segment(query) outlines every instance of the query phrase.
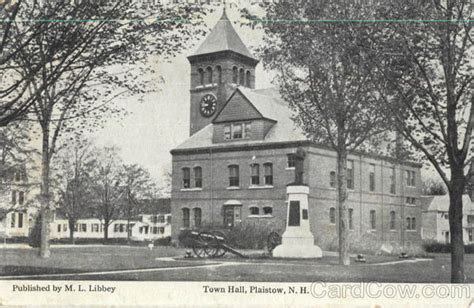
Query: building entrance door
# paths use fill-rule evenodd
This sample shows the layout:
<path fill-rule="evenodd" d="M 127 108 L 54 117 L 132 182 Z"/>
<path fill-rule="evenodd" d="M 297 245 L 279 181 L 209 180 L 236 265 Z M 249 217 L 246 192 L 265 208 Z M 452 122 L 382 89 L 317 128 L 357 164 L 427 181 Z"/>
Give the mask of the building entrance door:
<path fill-rule="evenodd" d="M 240 206 L 229 205 L 224 207 L 224 226 L 228 228 L 231 228 L 237 225 L 241 222 L 241 206 Z"/>

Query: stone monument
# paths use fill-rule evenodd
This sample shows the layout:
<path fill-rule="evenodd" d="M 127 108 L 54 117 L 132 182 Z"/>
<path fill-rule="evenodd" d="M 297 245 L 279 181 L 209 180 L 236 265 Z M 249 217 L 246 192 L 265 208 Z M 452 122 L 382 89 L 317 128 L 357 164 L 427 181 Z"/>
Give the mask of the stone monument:
<path fill-rule="evenodd" d="M 308 201 L 309 189 L 308 185 L 304 184 L 304 165 L 305 153 L 303 149 L 298 148 L 296 152 L 295 173 L 295 181 L 287 186 L 287 224 L 286 229 L 282 236 L 282 244 L 276 247 L 273 251 L 273 256 L 283 258 L 322 258 L 322 251 L 318 246 L 314 245 L 314 238 L 310 230 L 309 216 L 308 211 Z"/>

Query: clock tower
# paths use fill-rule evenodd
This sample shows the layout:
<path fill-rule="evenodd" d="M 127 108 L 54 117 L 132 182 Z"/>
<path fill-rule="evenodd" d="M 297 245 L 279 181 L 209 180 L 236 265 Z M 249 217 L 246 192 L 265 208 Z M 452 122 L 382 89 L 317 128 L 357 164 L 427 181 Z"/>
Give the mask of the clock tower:
<path fill-rule="evenodd" d="M 212 121 L 224 105 L 229 97 L 237 87 L 242 87 L 255 88 L 255 68 L 259 61 L 254 58 L 240 38 L 228 18 L 224 8 L 223 15 L 194 54 L 188 57 L 191 67 L 191 78 L 190 131 L 190 135 L 194 134 L 212 122 Z"/>

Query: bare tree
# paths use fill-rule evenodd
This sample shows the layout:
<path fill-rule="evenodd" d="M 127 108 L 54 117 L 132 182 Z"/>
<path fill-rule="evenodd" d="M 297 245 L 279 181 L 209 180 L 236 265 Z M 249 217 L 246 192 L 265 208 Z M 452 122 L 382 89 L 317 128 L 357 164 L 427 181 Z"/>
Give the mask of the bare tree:
<path fill-rule="evenodd" d="M 153 10 L 142 10 L 138 8 L 139 2 L 91 2 L 59 0 L 59 1 L 45 1 L 29 10 L 21 11 L 18 16 L 24 19 L 43 21 L 36 24 L 49 23 L 44 18 L 52 14 L 65 21 L 51 23 L 46 31 L 41 32 L 26 46 L 21 48 L 23 40 L 30 37 L 22 37 L 23 29 L 21 24 L 15 26 L 12 30 L 13 35 L 19 36 L 14 45 L 20 50 L 13 59 L 16 73 L 20 80 L 28 79 L 26 90 L 31 101 L 31 119 L 26 113 L 27 118 L 38 122 L 41 130 L 42 140 L 42 179 L 41 183 L 42 217 L 42 240 L 40 256 L 45 257 L 50 256 L 49 245 L 50 162 L 56 150 L 56 143 L 59 137 L 69 130 L 82 131 L 87 127 L 97 127 L 103 114 L 120 112 L 112 103 L 117 96 L 124 94 L 131 95 L 142 94 L 148 91 L 149 84 L 136 77 L 152 73 L 152 69 L 142 64 L 152 53 L 164 56 L 172 55 L 179 51 L 187 37 L 199 30 L 187 25 L 181 21 L 201 10 L 198 6 L 182 5 L 171 7 L 156 2 Z M 153 12 L 159 13 L 165 21 L 149 20 Z M 122 65 L 130 65 L 125 69 L 116 71 Z"/>
<path fill-rule="evenodd" d="M 404 0 L 392 2 L 382 1 L 377 9 L 382 19 L 402 21 L 390 26 L 384 25 L 374 26 L 370 38 L 361 47 L 367 54 L 367 60 L 377 66 L 377 72 L 371 80 L 376 81 L 380 96 L 384 99 L 387 121 L 394 125 L 402 136 L 429 161 L 436 170 L 447 188 L 450 199 L 449 214 L 451 253 L 451 283 L 465 282 L 462 219 L 463 212 L 462 195 L 471 175 L 468 170 L 472 159 L 472 147 L 471 143 L 474 114 L 474 60 L 473 29 L 474 3 L 469 0 L 421 1 L 416 2 Z"/>
<path fill-rule="evenodd" d="M 349 152 L 358 149 L 388 128 L 379 109 L 379 99 L 376 93 L 376 89 L 370 82 L 369 66 L 358 46 L 361 42 L 366 27 L 347 22 L 329 23 L 310 23 L 315 20 L 336 19 L 345 20 L 365 18 L 373 12 L 350 2 L 331 2 L 327 1 L 303 2 L 291 2 L 285 1 L 266 5 L 266 15 L 263 19 L 271 24 L 264 28 L 265 32 L 263 60 L 266 67 L 276 71 L 281 94 L 290 104 L 296 112 L 295 121 L 314 142 L 327 145 L 337 153 L 337 188 L 339 253 L 340 263 L 346 265 L 350 264 L 349 256 L 347 190 L 347 157 Z"/>
<path fill-rule="evenodd" d="M 108 229 L 112 222 L 118 219 L 122 216 L 123 200 L 126 192 L 121 185 L 121 181 L 123 176 L 123 165 L 119 156 L 117 148 L 113 147 L 106 147 L 96 152 L 96 158 L 91 175 L 92 187 L 94 198 L 93 204 L 96 217 L 103 222 L 104 232 L 104 240 L 107 241 L 109 236 Z"/>
<path fill-rule="evenodd" d="M 92 212 L 92 205 L 93 199 L 91 178 L 92 168 L 95 163 L 94 153 L 90 142 L 81 138 L 77 138 L 73 141 L 69 141 L 67 147 L 61 151 L 55 161 L 55 167 L 53 171 L 54 178 L 53 183 L 53 188 L 57 193 L 58 197 L 56 210 L 65 216 L 68 221 L 70 239 L 71 243 L 75 244 L 74 232 L 74 228 L 78 220 L 85 217 Z"/>
<path fill-rule="evenodd" d="M 131 227 L 130 223 L 133 218 L 140 214 L 146 200 L 152 199 L 157 190 L 156 186 L 151 177 L 150 173 L 146 170 L 138 165 L 134 164 L 125 164 L 123 167 L 123 180 L 120 185 L 124 191 L 122 214 L 122 218 L 127 219 L 127 239 L 130 240 L 130 233 Z"/>

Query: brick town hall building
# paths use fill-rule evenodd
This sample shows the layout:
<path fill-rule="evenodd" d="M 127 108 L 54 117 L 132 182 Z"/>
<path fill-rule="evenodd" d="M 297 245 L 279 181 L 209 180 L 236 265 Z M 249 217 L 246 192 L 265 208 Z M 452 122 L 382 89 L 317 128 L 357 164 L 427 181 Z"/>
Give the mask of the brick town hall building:
<path fill-rule="evenodd" d="M 224 12 L 221 18 L 208 36 L 194 54 L 188 57 L 191 67 L 190 137 L 172 151 L 172 236 L 175 241 L 181 230 L 211 226 L 215 228 L 233 228 L 247 224 L 262 225 L 281 233 L 285 230 L 287 210 L 286 199 L 286 186 L 294 180 L 294 155 L 299 147 L 307 153 L 304 162 L 304 179 L 310 189 L 309 200 L 310 227 L 317 245 L 325 249 L 337 246 L 336 153 L 330 149 L 310 143 L 290 118 L 292 112 L 275 89 L 255 89 L 255 68 L 259 61 L 253 57 L 238 35 Z M 420 165 L 412 163 L 400 163 L 389 158 L 352 152 L 348 158 L 349 219 L 350 235 L 354 241 L 364 242 L 369 239 L 380 246 L 383 242 L 391 247 L 410 246 L 421 242 L 420 232 L 421 222 L 420 196 L 421 190 Z"/>

